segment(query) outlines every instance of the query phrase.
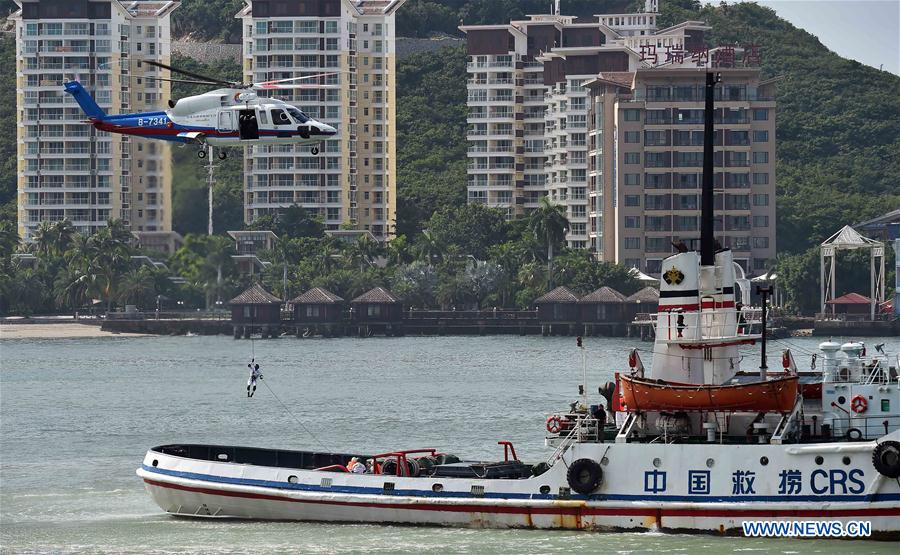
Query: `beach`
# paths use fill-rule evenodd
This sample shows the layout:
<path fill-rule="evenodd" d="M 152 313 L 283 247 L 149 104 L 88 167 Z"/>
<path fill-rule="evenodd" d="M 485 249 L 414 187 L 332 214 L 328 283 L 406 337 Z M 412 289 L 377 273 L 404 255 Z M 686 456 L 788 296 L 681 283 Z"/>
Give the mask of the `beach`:
<path fill-rule="evenodd" d="M 97 323 L 85 324 L 71 322 L 63 323 L 41 323 L 37 324 L 23 323 L 6 323 L 0 324 L 0 340 L 13 339 L 77 339 L 121 336 L 138 337 L 144 334 L 122 333 L 103 331 Z"/>

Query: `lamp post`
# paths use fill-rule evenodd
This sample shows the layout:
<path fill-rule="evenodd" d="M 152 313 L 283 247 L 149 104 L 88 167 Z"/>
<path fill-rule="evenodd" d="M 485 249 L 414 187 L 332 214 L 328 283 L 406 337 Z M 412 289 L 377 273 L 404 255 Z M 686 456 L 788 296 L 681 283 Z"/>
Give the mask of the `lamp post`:
<path fill-rule="evenodd" d="M 765 379 L 767 370 L 766 350 L 767 318 L 767 302 L 774 290 L 773 285 L 763 285 L 757 286 L 756 291 L 762 298 L 761 327 L 761 356 L 760 375 L 761 379 Z"/>

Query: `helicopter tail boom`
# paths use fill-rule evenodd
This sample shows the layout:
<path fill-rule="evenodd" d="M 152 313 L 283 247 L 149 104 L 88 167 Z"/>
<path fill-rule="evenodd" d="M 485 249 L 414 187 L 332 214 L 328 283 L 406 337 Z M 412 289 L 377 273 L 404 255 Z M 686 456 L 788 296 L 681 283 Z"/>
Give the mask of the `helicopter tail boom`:
<path fill-rule="evenodd" d="M 71 94 L 84 112 L 92 121 L 97 120 L 102 120 L 106 117 L 106 113 L 102 110 L 87 90 L 77 81 L 65 82 L 65 92 Z"/>

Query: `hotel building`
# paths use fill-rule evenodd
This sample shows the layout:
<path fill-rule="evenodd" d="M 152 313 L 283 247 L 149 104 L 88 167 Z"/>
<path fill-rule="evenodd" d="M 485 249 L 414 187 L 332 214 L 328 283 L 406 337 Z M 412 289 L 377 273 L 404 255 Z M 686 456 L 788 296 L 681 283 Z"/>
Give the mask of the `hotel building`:
<path fill-rule="evenodd" d="M 319 155 L 312 155 L 309 147 L 285 145 L 247 147 L 245 158 L 245 220 L 248 224 L 263 215 L 273 214 L 295 203 L 322 216 L 328 231 L 346 227 L 370 232 L 380 240 L 390 239 L 396 228 L 396 119 L 394 14 L 406 0 L 379 1 L 345 0 L 247 0 L 244 9 L 236 16 L 243 20 L 243 67 L 245 80 L 254 82 L 328 74 L 301 82 L 305 88 L 264 92 L 295 105 L 313 117 L 335 127 L 339 133 L 322 144 Z"/>
<path fill-rule="evenodd" d="M 526 216 L 544 195 L 565 206 L 570 225 L 566 240 L 569 247 L 590 249 L 601 260 L 617 262 L 655 273 L 662 258 L 673 251 L 671 241 L 699 238 L 699 177 L 702 159 L 702 79 L 718 49 L 692 59 L 691 52 L 705 50 L 705 23 L 691 20 L 659 31 L 656 26 L 657 2 L 649 0 L 640 14 L 601 14 L 587 22 L 559 14 L 534 16 L 505 25 L 460 27 L 468 36 L 469 169 L 468 200 L 504 210 L 509 217 Z M 716 173 L 719 241 L 735 250 L 738 261 L 751 273 L 761 273 L 775 253 L 774 104 L 773 81 L 760 81 L 758 67 L 724 67 L 718 108 Z"/>
<path fill-rule="evenodd" d="M 85 122 L 86 117 L 71 96 L 63 92 L 63 82 L 77 78 L 94 97 L 103 110 L 111 114 L 158 109 L 170 98 L 170 83 L 153 79 L 159 70 L 141 62 L 148 60 L 170 63 L 170 14 L 181 4 L 177 1 L 59 0 L 15 0 L 20 8 L 10 17 L 16 24 L 16 84 L 18 163 L 18 232 L 27 242 L 40 222 L 69 220 L 79 232 L 89 234 L 106 225 L 109 219 L 121 219 L 135 234 L 170 232 L 172 215 L 170 154 L 168 144 L 98 131 Z"/>

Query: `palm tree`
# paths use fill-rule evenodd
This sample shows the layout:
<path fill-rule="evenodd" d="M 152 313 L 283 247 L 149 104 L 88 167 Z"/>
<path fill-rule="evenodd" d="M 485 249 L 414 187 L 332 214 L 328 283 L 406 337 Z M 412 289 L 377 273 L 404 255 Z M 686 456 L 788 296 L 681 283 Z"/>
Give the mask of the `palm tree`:
<path fill-rule="evenodd" d="M 127 243 L 122 240 L 123 236 L 110 227 L 106 227 L 99 230 L 88 239 L 85 268 L 86 279 L 98 287 L 107 304 L 107 312 L 111 311 L 111 307 L 116 287 L 122 275 L 127 269 L 130 262 L 130 253 Z"/>
<path fill-rule="evenodd" d="M 15 252 L 19 245 L 20 241 L 15 224 L 11 221 L 2 221 L 0 224 L 0 253 L 4 258 Z"/>
<path fill-rule="evenodd" d="M 541 198 L 539 207 L 532 213 L 529 226 L 536 238 L 546 244 L 547 248 L 548 278 L 548 289 L 552 289 L 552 274 L 553 246 L 564 241 L 566 232 L 569 228 L 569 223 L 565 215 L 565 207 L 551 202 L 548 196 Z"/>
<path fill-rule="evenodd" d="M 65 306 L 71 309 L 73 314 L 84 304 L 88 297 L 88 293 L 91 286 L 88 275 L 83 272 L 77 266 L 67 265 L 61 269 L 54 282 L 53 293 L 54 291 L 54 300 L 60 307 Z"/>
<path fill-rule="evenodd" d="M 387 244 L 387 252 L 389 261 L 394 265 L 398 266 L 410 261 L 409 256 L 409 243 L 407 237 L 404 235 L 398 235 Z"/>
<path fill-rule="evenodd" d="M 276 241 L 271 250 L 270 256 L 272 264 L 280 264 L 282 268 L 282 285 L 280 293 L 284 299 L 289 299 L 288 286 L 288 272 L 289 266 L 297 263 L 301 257 L 298 248 L 298 244 L 293 240 L 286 237 L 279 237 Z"/>
<path fill-rule="evenodd" d="M 337 252 L 333 241 L 328 238 L 321 241 L 317 258 L 319 259 L 320 266 L 324 274 L 330 272 L 334 266 L 334 257 Z"/>
<path fill-rule="evenodd" d="M 416 248 L 417 258 L 431 263 L 439 262 L 443 259 L 445 247 L 440 239 L 430 230 L 427 229 L 422 231 L 416 243 Z"/>
<path fill-rule="evenodd" d="M 54 223 L 52 227 L 53 251 L 53 255 L 61 256 L 68 249 L 71 244 L 73 239 L 77 233 L 69 220 L 62 220 Z"/>
<path fill-rule="evenodd" d="M 151 297 L 157 294 L 154 272 L 145 266 L 132 270 L 124 275 L 118 288 L 118 294 L 120 301 L 124 304 L 130 304 L 141 305 Z"/>
<path fill-rule="evenodd" d="M 47 221 L 43 221 L 38 226 L 32 235 L 33 249 L 34 254 L 41 256 L 41 255 L 45 256 L 49 255 L 52 249 L 53 233 L 52 224 Z"/>
<path fill-rule="evenodd" d="M 221 292 L 223 280 L 223 268 L 231 259 L 233 252 L 233 243 L 227 238 L 220 236 L 213 236 L 208 238 L 208 244 L 207 255 L 205 260 L 207 268 L 215 270 L 216 276 L 215 289 L 217 304 L 221 301 Z"/>

